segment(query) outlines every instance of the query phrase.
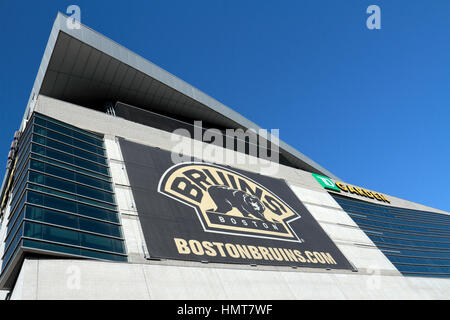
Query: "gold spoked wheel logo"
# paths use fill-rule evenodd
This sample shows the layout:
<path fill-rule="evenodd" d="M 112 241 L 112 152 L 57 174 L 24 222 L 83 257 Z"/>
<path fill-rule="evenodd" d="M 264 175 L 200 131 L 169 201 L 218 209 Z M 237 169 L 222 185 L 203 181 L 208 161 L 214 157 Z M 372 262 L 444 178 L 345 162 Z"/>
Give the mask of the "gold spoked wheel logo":
<path fill-rule="evenodd" d="M 161 177 L 158 187 L 159 192 L 194 209 L 205 232 L 212 232 L 260 238 L 265 238 L 296 242 L 303 242 L 289 225 L 293 221 L 302 217 L 276 194 L 257 182 L 242 174 L 225 167 L 205 163 L 187 162 L 171 166 Z"/>

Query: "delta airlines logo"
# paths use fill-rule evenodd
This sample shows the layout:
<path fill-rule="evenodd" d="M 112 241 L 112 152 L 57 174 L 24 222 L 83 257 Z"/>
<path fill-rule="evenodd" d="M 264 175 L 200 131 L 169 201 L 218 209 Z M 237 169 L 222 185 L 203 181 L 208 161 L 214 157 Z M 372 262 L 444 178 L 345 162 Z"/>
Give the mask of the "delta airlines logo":
<path fill-rule="evenodd" d="M 195 209 L 199 220 L 205 232 L 210 232 L 260 238 L 265 238 L 296 242 L 302 242 L 289 225 L 293 221 L 302 217 L 278 196 L 257 182 L 241 174 L 227 168 L 211 164 L 190 162 L 173 165 L 162 175 L 158 187 L 158 192 Z M 181 222 L 186 217 L 180 217 Z"/>

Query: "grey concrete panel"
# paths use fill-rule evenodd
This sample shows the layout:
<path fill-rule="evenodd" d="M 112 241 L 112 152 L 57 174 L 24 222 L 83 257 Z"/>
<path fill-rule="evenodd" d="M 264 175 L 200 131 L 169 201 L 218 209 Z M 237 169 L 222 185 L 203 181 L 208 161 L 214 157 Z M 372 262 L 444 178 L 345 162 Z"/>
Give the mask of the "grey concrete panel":
<path fill-rule="evenodd" d="M 295 271 L 291 272 L 283 271 L 242 270 L 214 266 L 202 267 L 149 264 L 113 263 L 108 262 L 77 260 L 32 260 L 26 259 L 16 286 L 11 295 L 12 299 L 161 299 L 213 299 L 217 300 L 236 299 L 261 299 L 265 300 L 288 299 L 390 299 L 448 299 L 450 292 L 450 279 L 409 278 L 401 276 L 386 276 L 377 274 L 367 275 L 322 273 Z"/>

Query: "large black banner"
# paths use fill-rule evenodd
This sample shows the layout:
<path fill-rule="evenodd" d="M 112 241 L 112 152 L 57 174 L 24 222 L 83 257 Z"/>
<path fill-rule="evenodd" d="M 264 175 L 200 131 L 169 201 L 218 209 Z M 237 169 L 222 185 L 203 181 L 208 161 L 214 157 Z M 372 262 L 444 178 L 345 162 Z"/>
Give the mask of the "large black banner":
<path fill-rule="evenodd" d="M 343 269 L 352 269 L 349 263 L 289 187 L 284 180 L 278 179 L 228 167 L 197 161 L 173 164 L 170 152 L 120 139 L 122 153 L 148 250 L 152 258 L 163 258 L 226 263 L 279 265 Z"/>

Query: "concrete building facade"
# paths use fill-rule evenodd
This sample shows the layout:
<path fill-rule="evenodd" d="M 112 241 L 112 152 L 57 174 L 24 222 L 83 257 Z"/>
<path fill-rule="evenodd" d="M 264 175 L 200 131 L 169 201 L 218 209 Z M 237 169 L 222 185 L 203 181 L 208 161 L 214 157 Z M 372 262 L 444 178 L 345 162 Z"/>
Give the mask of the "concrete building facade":
<path fill-rule="evenodd" d="M 280 163 L 272 177 L 283 182 L 311 216 L 311 225 L 317 224 L 336 249 L 350 267 L 336 268 L 321 262 L 321 258 L 305 251 L 310 268 L 294 258 L 286 265 L 275 264 L 274 258 L 260 264 L 253 261 L 232 263 L 207 258 L 187 259 L 155 256 L 158 237 L 148 235 L 148 222 L 131 175 L 133 160 L 124 150 L 123 140 L 145 147 L 170 152 L 180 146 L 180 139 L 174 139 L 173 126 L 191 126 L 192 121 L 201 120 L 210 128 L 261 129 L 234 111 L 140 57 L 83 25 L 80 29 L 68 29 L 67 18 L 59 13 L 56 19 L 10 160 L 2 188 L 2 220 L 0 230 L 2 265 L 0 280 L 2 298 L 13 299 L 334 299 L 447 299 L 450 295 L 450 241 L 449 214 L 443 211 L 345 183 L 333 174 L 282 141 L 278 142 Z M 203 151 L 209 147 L 220 153 L 226 149 L 183 136 L 183 144 L 200 144 L 202 148 L 184 149 L 184 155 L 210 163 L 227 166 Z M 259 160 L 243 152 L 244 163 L 234 163 L 231 168 L 257 175 L 265 176 Z M 45 197 L 75 202 L 74 211 L 53 205 Z M 56 154 L 71 155 L 73 163 L 57 158 Z M 99 209 L 89 216 L 82 208 L 91 206 Z M 69 227 L 63 220 L 70 216 L 75 224 Z M 39 194 L 45 200 L 33 200 L 33 194 Z M 87 165 L 95 165 L 106 172 L 96 171 Z M 23 193 L 23 211 L 18 210 Z M 259 139 L 271 140 L 269 135 Z M 69 170 L 72 175 L 63 177 Z"/>

